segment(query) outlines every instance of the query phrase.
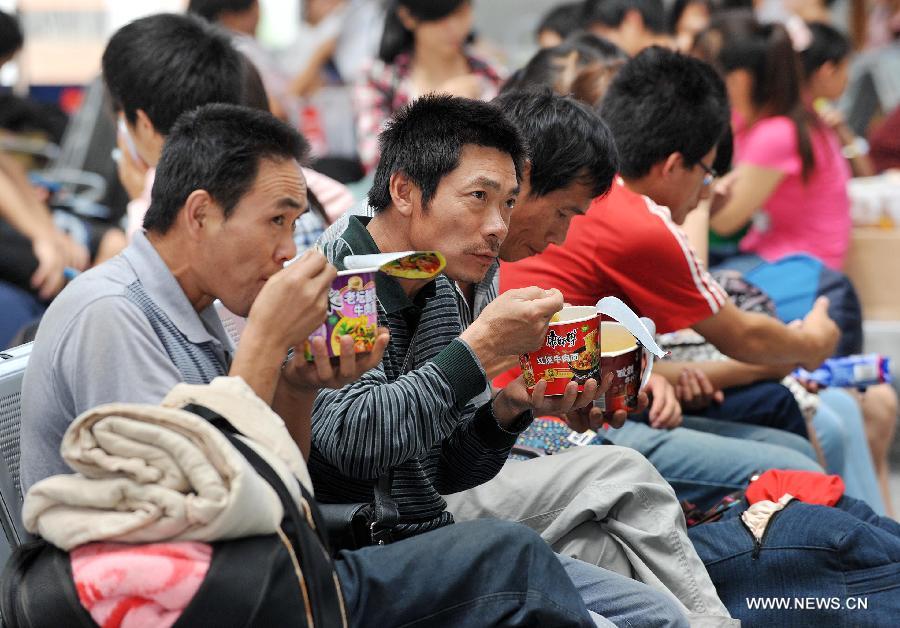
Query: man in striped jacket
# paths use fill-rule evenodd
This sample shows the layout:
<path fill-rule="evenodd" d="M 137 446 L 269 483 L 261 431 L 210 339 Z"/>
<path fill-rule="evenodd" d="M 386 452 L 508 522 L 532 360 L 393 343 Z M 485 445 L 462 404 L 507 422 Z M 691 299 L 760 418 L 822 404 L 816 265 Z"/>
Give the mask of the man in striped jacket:
<path fill-rule="evenodd" d="M 379 274 L 375 281 L 379 299 L 379 324 L 389 328 L 392 337 L 381 364 L 341 390 L 321 390 L 313 409 L 313 438 L 309 464 L 319 501 L 337 503 L 371 501 L 377 480 L 387 477 L 401 516 L 393 538 L 409 537 L 453 522 L 441 495 L 466 490 L 490 480 L 501 469 L 518 434 L 529 425 L 535 413 L 573 413 L 597 424 L 601 417 L 590 405 L 604 388 L 591 379 L 580 395 L 573 384 L 562 397 L 544 399 L 540 388 L 529 396 L 521 377 L 484 404 L 471 403 L 487 386 L 484 364 L 536 348 L 542 342 L 550 317 L 564 305 L 557 291 L 525 288 L 496 297 L 470 326 L 462 328 L 454 282 L 477 284 L 495 264 L 518 193 L 525 150 L 518 130 L 495 105 L 449 97 L 427 95 L 398 113 L 380 137 L 382 156 L 368 200 L 375 210 L 374 217 L 351 217 L 343 234 L 325 247 L 326 256 L 339 268 L 345 256 L 408 250 L 440 250 L 447 259 L 446 274 L 431 280 L 401 280 Z M 628 622 L 637 625 L 685 625 L 685 617 L 672 598 L 642 584 L 587 563 L 561 556 L 563 563 L 589 609 L 618 624 Z"/>

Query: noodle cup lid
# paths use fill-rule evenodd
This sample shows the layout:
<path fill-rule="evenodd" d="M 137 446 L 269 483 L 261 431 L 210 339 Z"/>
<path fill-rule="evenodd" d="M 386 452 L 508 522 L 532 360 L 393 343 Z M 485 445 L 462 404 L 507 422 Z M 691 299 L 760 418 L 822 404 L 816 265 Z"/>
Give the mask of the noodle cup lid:
<path fill-rule="evenodd" d="M 596 312 L 611 317 L 620 323 L 639 341 L 641 345 L 658 358 L 664 358 L 668 353 L 658 346 L 650 329 L 627 305 L 618 298 L 610 296 L 599 300 L 596 305 Z"/>

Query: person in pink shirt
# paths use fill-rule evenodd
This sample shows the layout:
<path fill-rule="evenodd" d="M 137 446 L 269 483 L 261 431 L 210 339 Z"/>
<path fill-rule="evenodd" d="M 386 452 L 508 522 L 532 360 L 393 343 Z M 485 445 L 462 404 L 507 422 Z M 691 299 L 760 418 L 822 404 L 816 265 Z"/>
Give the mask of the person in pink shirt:
<path fill-rule="evenodd" d="M 722 43 L 717 50 L 708 48 L 725 79 L 733 112 L 735 167 L 717 186 L 719 193 L 711 206 L 710 227 L 719 235 L 732 235 L 752 220 L 751 229 L 740 242 L 740 250 L 771 261 L 793 253 L 810 253 L 835 270 L 841 270 L 848 250 L 852 227 L 846 185 L 852 173 L 837 136 L 804 99 L 801 60 L 786 29 L 782 25 L 758 23 L 752 16 L 738 13 L 718 17 L 703 37 L 708 45 L 716 40 Z M 898 396 L 890 385 L 873 386 L 857 398 L 862 407 L 867 438 L 887 511 L 892 513 L 888 456 L 897 423 Z M 717 30 L 718 37 L 708 36 Z"/>
<path fill-rule="evenodd" d="M 837 138 L 803 100 L 799 60 L 787 31 L 782 25 L 757 23 L 752 17 L 731 16 L 713 27 L 726 34 L 715 58 L 724 74 L 733 111 L 735 169 L 722 182 L 721 188 L 727 190 L 712 209 L 711 228 L 720 236 L 730 236 L 752 221 L 750 230 L 740 243 L 740 250 L 773 261 L 789 254 L 806 253 L 818 258 L 831 268 L 840 270 L 844 263 L 850 240 L 851 223 L 846 185 L 851 174 Z"/>

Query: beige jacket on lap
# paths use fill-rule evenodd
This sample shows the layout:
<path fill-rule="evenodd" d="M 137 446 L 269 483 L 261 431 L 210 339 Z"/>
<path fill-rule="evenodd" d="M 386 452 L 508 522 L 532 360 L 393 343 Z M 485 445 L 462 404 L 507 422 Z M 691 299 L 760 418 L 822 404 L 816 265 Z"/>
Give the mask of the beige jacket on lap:
<path fill-rule="evenodd" d="M 195 414 L 179 409 L 190 403 L 204 406 L 222 415 L 243 435 L 243 439 L 277 471 L 302 509 L 302 499 L 295 477 L 312 494 L 312 484 L 302 456 L 282 420 L 239 378 L 220 377 L 203 386 L 178 384 L 159 406 L 139 404 L 106 404 L 81 414 L 69 427 L 61 443 L 61 456 L 78 473 L 49 477 L 31 487 L 24 501 L 23 518 L 26 529 L 65 550 L 93 541 L 144 543 L 171 540 L 213 541 L 276 532 L 284 512 L 276 493 L 217 428 Z"/>

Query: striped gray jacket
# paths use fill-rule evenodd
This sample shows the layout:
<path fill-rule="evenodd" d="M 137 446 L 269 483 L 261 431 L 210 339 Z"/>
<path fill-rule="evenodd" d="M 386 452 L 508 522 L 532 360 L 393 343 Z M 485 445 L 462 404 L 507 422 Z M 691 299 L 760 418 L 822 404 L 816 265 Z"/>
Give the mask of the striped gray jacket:
<path fill-rule="evenodd" d="M 409 536 L 453 522 L 442 496 L 477 486 L 493 478 L 505 462 L 517 435 L 499 428 L 489 402 L 477 408 L 470 401 L 485 389 L 487 383 L 483 369 L 470 348 L 458 338 L 462 330 L 455 286 L 442 274 L 410 301 L 395 280 L 380 273 L 375 279 L 379 300 L 379 324 L 390 329 L 391 339 L 381 364 L 341 390 L 321 390 L 313 408 L 312 445 L 309 466 L 318 499 L 326 503 L 370 502 L 373 498 L 373 489 L 378 477 L 393 472 L 392 493 L 400 512 L 399 536 Z M 323 246 L 326 256 L 340 268 L 346 255 L 379 252 L 364 226 L 369 219 L 352 217 L 343 236 Z"/>

